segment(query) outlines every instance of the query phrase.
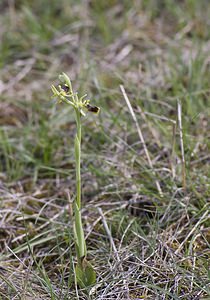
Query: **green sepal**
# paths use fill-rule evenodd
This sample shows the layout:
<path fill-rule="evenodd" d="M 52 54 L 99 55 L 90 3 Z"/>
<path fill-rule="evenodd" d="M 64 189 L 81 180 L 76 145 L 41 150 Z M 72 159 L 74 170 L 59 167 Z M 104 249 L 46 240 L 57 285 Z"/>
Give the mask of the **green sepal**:
<path fill-rule="evenodd" d="M 59 79 L 62 83 L 67 85 L 69 88 L 71 92 L 72 90 L 71 82 L 68 76 L 63 72 L 60 76 L 59 74 Z"/>
<path fill-rule="evenodd" d="M 52 93 L 53 91 L 53 96 L 59 96 L 59 92 L 55 87 L 53 84 L 51 87 Z"/>

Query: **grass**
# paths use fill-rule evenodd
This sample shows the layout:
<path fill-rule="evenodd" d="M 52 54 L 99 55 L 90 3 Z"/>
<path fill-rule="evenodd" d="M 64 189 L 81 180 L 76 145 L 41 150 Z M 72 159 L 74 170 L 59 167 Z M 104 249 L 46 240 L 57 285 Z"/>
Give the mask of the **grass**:
<path fill-rule="evenodd" d="M 209 17 L 210 7 L 208 1 L 186 0 L 178 3 L 170 0 L 158 1 L 91 1 L 87 3 L 78 1 L 46 1 L 45 8 L 42 1 L 20 1 L 1 1 L 0 40 L 0 159 L 0 250 L 0 299 L 197 299 L 208 299 L 209 295 L 209 178 L 209 74 Z M 75 129 L 74 120 L 69 108 L 61 105 L 56 107 L 51 99 L 50 85 L 57 81 L 57 75 L 63 71 L 69 75 L 76 90 L 86 93 L 101 109 L 100 116 L 84 119 L 82 148 L 83 152 L 81 169 L 83 181 L 82 194 L 83 207 L 82 214 L 90 261 L 97 273 L 97 285 L 91 289 L 88 296 L 74 285 L 74 266 L 73 223 L 69 218 L 70 204 L 75 198 L 75 166 L 73 148 Z M 149 166 L 144 147 L 120 86 L 124 88 L 138 122 L 153 168 Z M 179 99 L 181 103 L 181 115 L 184 152 L 182 154 L 177 105 Z M 186 189 L 183 189 L 183 155 L 185 160 Z M 156 180 L 160 184 L 162 195 L 157 191 Z M 176 131 L 173 136 L 173 129 L 176 122 Z"/>

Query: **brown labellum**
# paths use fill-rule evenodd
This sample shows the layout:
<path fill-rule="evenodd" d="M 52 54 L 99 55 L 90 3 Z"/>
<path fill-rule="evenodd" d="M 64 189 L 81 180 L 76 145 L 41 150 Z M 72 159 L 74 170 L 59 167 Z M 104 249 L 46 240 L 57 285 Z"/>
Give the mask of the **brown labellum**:
<path fill-rule="evenodd" d="M 94 113 L 98 113 L 100 109 L 100 108 L 96 106 L 92 106 L 89 104 L 86 105 L 87 110 Z"/>
<path fill-rule="evenodd" d="M 68 85 L 64 84 L 66 85 L 61 85 L 62 90 L 64 90 L 67 94 L 69 92 L 69 88 Z"/>

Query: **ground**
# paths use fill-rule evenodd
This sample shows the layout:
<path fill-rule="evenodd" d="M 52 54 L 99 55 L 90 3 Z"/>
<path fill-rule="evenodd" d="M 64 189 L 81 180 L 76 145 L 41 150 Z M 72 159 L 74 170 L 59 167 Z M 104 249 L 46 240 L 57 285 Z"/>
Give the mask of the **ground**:
<path fill-rule="evenodd" d="M 93 299 L 184 299 L 189 300 L 209 299 L 209 273 L 208 266 L 210 233 L 209 210 L 209 135 L 210 21 L 210 4 L 208 0 L 185 0 L 181 1 L 165 0 L 101 1 L 45 0 L 29 1 L 23 0 L 11 1 L 1 0 L 0 8 L 0 171 L 0 299 L 42 300 Z M 74 273 L 75 253 L 73 242 L 71 205 L 75 195 L 75 177 L 74 144 L 75 124 L 71 108 L 52 99 L 51 84 L 58 85 L 58 76 L 63 71 L 70 76 L 74 88 L 81 96 L 86 92 L 92 104 L 101 107 L 99 116 L 89 114 L 83 118 L 82 161 L 82 213 L 88 250 L 88 257 L 97 272 L 97 285 L 86 291 L 75 287 Z"/>

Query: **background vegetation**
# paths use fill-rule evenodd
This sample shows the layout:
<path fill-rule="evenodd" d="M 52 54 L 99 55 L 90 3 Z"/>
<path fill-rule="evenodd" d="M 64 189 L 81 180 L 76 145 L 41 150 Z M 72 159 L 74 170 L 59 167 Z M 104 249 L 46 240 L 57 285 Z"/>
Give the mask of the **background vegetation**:
<path fill-rule="evenodd" d="M 207 299 L 209 294 L 209 274 L 208 267 L 210 227 L 208 215 L 209 211 L 209 135 L 210 21 L 210 1 L 137 0 L 77 1 L 69 0 L 1 1 L 0 6 L 0 194 L 0 299 L 98 299 Z M 90 259 L 97 272 L 98 283 L 87 296 L 82 290 L 75 290 L 73 270 L 72 223 L 69 219 L 70 203 L 75 197 L 75 167 L 73 151 L 75 124 L 69 107 L 55 104 L 51 99 L 50 84 L 56 84 L 58 74 L 64 71 L 69 75 L 76 89 L 90 97 L 93 104 L 102 107 L 99 117 L 91 116 L 83 120 L 84 127 L 82 147 L 83 215 Z M 149 166 L 144 147 L 122 93 L 120 85 L 124 87 L 143 135 L 154 169 Z M 187 188 L 183 189 L 182 173 L 183 169 L 179 125 L 177 121 L 177 99 L 181 101 L 184 152 Z M 156 180 L 160 184 L 162 195 L 157 191 Z"/>

